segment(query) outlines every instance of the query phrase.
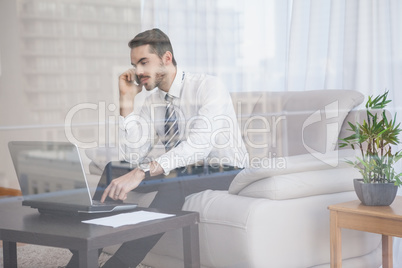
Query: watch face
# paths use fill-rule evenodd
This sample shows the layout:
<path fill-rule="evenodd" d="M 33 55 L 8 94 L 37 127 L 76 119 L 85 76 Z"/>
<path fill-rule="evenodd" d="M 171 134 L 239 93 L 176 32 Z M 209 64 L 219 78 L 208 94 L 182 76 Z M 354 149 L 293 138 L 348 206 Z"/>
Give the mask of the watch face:
<path fill-rule="evenodd" d="M 139 164 L 139 168 L 145 172 L 149 171 L 150 169 L 150 164 L 148 163 L 143 164 L 145 163 L 141 164 Z"/>

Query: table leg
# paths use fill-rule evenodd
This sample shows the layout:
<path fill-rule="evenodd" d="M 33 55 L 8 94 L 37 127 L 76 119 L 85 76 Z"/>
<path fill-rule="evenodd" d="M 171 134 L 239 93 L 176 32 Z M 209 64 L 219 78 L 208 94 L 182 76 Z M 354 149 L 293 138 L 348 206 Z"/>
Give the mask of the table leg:
<path fill-rule="evenodd" d="M 5 268 L 17 268 L 17 251 L 16 242 L 4 241 L 3 242 L 3 263 Z"/>
<path fill-rule="evenodd" d="M 393 266 L 393 245 L 392 236 L 390 236 L 382 235 L 382 263 L 383 263 L 382 267 L 385 268 L 392 268 Z"/>
<path fill-rule="evenodd" d="M 187 268 L 200 268 L 199 242 L 199 239 L 198 224 L 192 224 L 192 225 L 184 227 L 183 230 L 183 247 L 184 263 L 184 267 Z"/>
<path fill-rule="evenodd" d="M 341 245 L 342 247 L 341 240 L 341 228 L 338 227 L 338 213 L 335 211 L 330 211 L 330 252 L 331 264 L 331 268 L 341 268 L 342 266 L 342 250 Z"/>
<path fill-rule="evenodd" d="M 98 260 L 98 250 L 96 249 L 94 250 L 88 250 L 90 251 L 80 250 L 79 253 L 79 267 L 84 268 L 88 267 L 89 268 L 97 268 L 99 267 Z"/>

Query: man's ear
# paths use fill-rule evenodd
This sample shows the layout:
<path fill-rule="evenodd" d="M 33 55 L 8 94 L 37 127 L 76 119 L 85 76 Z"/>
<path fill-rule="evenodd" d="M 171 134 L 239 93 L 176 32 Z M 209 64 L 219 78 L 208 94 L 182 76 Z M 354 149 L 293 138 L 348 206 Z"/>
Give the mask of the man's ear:
<path fill-rule="evenodd" d="M 173 59 L 173 56 L 171 52 L 170 51 L 166 51 L 163 57 L 163 60 L 165 64 L 171 64 Z"/>

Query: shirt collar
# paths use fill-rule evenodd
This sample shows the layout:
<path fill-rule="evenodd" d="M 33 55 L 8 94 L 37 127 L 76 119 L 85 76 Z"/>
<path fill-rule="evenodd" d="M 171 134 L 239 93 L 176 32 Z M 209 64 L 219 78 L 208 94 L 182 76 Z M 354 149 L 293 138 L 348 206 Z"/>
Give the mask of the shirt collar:
<path fill-rule="evenodd" d="M 168 92 L 169 94 L 170 95 L 175 98 L 180 98 L 184 80 L 185 72 L 178 68 L 177 69 L 177 70 L 175 78 Z M 167 93 L 162 90 L 159 90 L 160 95 L 162 99 L 164 99 L 166 94 Z"/>

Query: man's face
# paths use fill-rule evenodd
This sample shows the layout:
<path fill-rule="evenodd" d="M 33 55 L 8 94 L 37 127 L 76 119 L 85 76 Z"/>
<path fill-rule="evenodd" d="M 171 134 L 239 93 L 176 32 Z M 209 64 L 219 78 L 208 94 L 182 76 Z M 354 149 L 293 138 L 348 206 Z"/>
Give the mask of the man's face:
<path fill-rule="evenodd" d="M 131 49 L 131 62 L 136 71 L 137 82 L 145 87 L 149 91 L 160 85 L 164 78 L 167 74 L 167 71 L 162 59 L 160 59 L 158 55 L 150 52 L 149 45 L 144 45 Z"/>

